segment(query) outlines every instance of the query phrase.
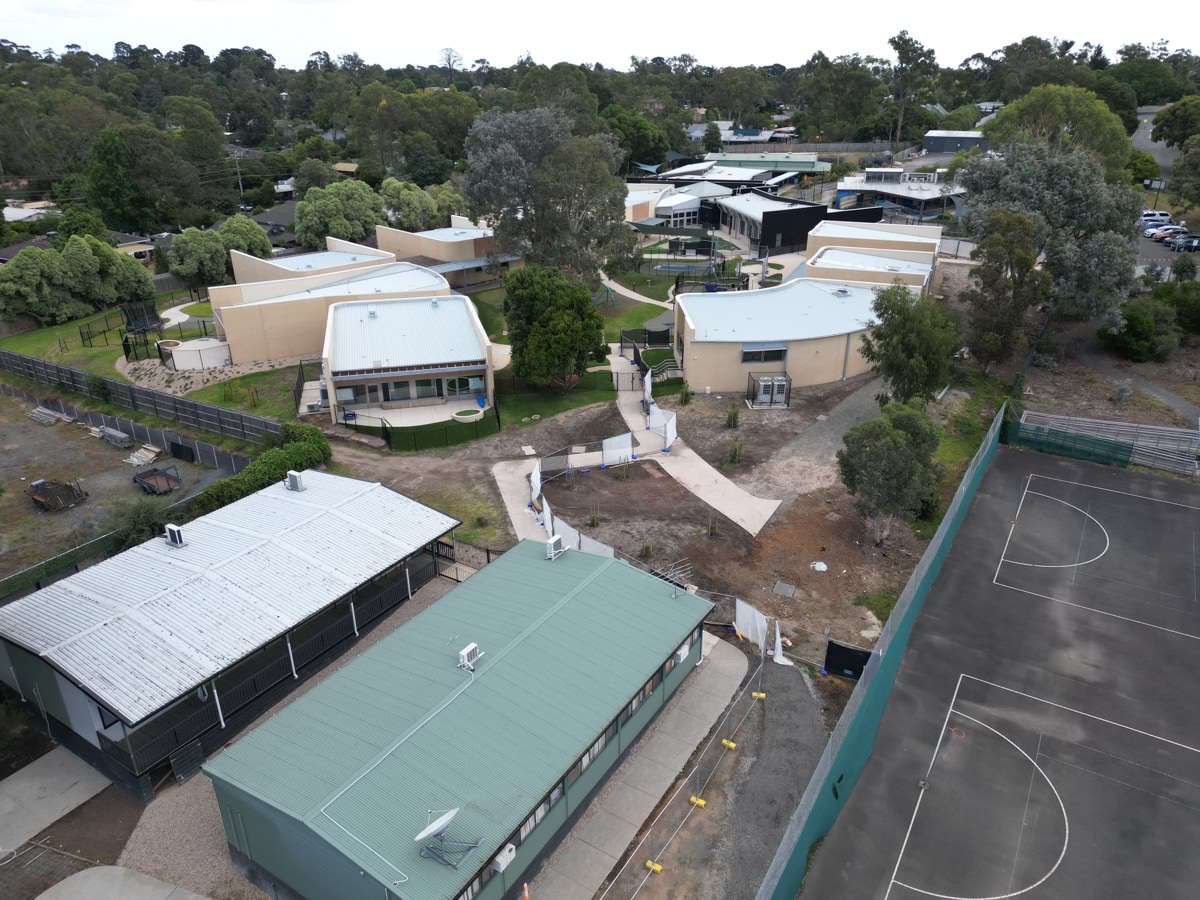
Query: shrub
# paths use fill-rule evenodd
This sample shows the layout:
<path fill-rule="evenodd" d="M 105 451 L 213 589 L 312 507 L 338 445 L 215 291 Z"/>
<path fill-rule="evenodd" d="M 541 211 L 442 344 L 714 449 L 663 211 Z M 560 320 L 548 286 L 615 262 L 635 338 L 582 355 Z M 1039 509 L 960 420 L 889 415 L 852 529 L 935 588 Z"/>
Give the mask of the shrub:
<path fill-rule="evenodd" d="M 743 458 L 743 447 L 741 438 L 737 436 L 731 444 L 728 457 L 731 464 L 739 464 Z"/>
<path fill-rule="evenodd" d="M 1164 361 L 1178 348 L 1180 336 L 1175 307 L 1158 296 L 1143 296 L 1127 301 L 1121 308 L 1122 323 L 1118 325 L 1106 325 L 1101 327 L 1098 333 L 1103 343 L 1119 355 L 1136 362 L 1154 361 Z"/>
<path fill-rule="evenodd" d="M 104 402 L 109 402 L 111 398 L 110 390 L 107 383 L 101 376 L 93 374 L 87 374 L 85 377 L 85 387 L 88 395 Z"/>
<path fill-rule="evenodd" d="M 725 421 L 726 427 L 732 429 L 738 427 L 740 415 L 739 403 L 735 402 L 730 405 Z"/>
<path fill-rule="evenodd" d="M 265 451 L 240 473 L 213 483 L 196 497 L 189 510 L 193 516 L 211 512 L 275 483 L 283 481 L 288 471 L 301 471 L 328 463 L 332 457 L 332 451 L 325 436 L 316 426 L 304 424 L 284 424 L 281 436 L 282 446 Z"/>
<path fill-rule="evenodd" d="M 687 406 L 691 401 L 691 395 L 687 381 L 686 380 L 682 382 L 679 397 L 679 402 L 681 406 Z"/>

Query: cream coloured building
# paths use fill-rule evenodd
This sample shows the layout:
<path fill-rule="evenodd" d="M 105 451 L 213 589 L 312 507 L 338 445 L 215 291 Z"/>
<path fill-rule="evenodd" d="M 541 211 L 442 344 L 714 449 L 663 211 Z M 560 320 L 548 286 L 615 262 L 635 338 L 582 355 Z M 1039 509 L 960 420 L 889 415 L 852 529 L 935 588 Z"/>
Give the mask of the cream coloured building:
<path fill-rule="evenodd" d="M 803 265 L 803 276 L 809 279 L 866 282 L 888 285 L 897 281 L 924 294 L 928 291 L 937 258 L 932 252 L 893 250 L 879 250 L 870 248 L 825 246 L 810 256 Z"/>
<path fill-rule="evenodd" d="M 420 425 L 453 417 L 468 420 L 476 418 L 491 405 L 494 389 L 492 345 L 469 298 L 451 295 L 337 302 L 329 310 L 323 350 L 323 380 L 332 420 L 336 423 L 347 418 L 347 412 L 369 424 L 375 419 L 383 419 L 393 426 Z"/>
<path fill-rule="evenodd" d="M 869 329 L 877 284 L 798 279 L 774 287 L 741 292 L 683 294 L 677 298 L 675 321 L 676 352 L 688 384 L 696 392 L 730 393 L 748 390 L 752 377 L 789 376 L 792 387 L 817 385 L 844 380 L 869 371 L 870 366 L 860 353 L 862 337 Z"/>
<path fill-rule="evenodd" d="M 319 356 L 323 349 L 330 306 L 340 302 L 448 295 L 452 292 L 444 276 L 423 267 L 409 263 L 384 261 L 348 271 L 336 267 L 323 271 L 268 281 L 210 287 L 209 295 L 219 336 L 228 343 L 231 361 L 235 364 L 292 357 Z"/>
<path fill-rule="evenodd" d="M 379 250 L 332 237 L 326 237 L 326 251 L 279 256 L 263 259 L 235 250 L 230 251 L 234 280 L 239 284 L 297 278 L 315 274 L 353 270 L 396 260 L 395 255 L 385 250 Z"/>
<path fill-rule="evenodd" d="M 809 231 L 807 239 L 807 251 L 810 256 L 822 247 L 831 246 L 867 248 L 882 250 L 906 250 L 937 254 L 940 250 L 942 230 L 940 226 L 852 222 L 827 219 L 820 222 Z"/>
<path fill-rule="evenodd" d="M 419 232 L 412 232 L 381 225 L 376 226 L 376 240 L 381 251 L 387 251 L 397 260 L 408 261 L 424 266 L 442 275 L 457 288 L 463 289 L 494 280 L 504 271 L 520 265 L 520 259 L 515 255 L 497 251 L 493 230 L 479 226 L 462 216 L 451 216 L 451 226 Z M 500 273 L 488 269 L 493 262 L 498 266 Z"/>

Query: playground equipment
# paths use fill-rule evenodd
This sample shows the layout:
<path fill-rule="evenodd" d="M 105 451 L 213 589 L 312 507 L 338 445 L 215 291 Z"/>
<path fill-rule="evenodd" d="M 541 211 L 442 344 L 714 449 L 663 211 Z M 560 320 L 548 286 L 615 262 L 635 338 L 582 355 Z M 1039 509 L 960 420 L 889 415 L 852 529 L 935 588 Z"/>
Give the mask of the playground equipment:
<path fill-rule="evenodd" d="M 607 301 L 613 308 L 617 308 L 617 299 L 611 290 L 607 285 L 601 284 L 601 288 L 598 294 L 591 298 L 593 304 L 601 305 L 607 297 Z"/>

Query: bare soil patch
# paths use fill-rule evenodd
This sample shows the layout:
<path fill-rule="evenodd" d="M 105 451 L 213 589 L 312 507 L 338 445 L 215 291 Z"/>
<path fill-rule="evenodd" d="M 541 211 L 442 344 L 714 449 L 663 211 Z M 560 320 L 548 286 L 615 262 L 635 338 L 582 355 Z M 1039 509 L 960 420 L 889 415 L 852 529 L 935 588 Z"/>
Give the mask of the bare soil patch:
<path fill-rule="evenodd" d="M 297 365 L 304 357 L 292 357 L 232 365 L 202 370 L 173 371 L 156 359 L 130 361 L 119 357 L 115 363 L 116 370 L 133 383 L 142 387 L 159 390 L 180 396 L 208 385 L 256 372 L 265 371 Z"/>
<path fill-rule="evenodd" d="M 1168 361 L 1162 363 L 1152 362 L 1137 364 L 1128 363 L 1129 370 L 1180 396 L 1193 403 L 1200 404 L 1200 338 L 1190 335 Z M 1190 427 L 1194 427 L 1196 423 L 1188 423 Z"/>
<path fill-rule="evenodd" d="M 716 395 L 695 395 L 687 405 L 680 405 L 678 395 L 666 395 L 656 400 L 662 408 L 676 411 L 679 433 L 690 447 L 708 463 L 723 470 L 727 476 L 750 476 L 755 468 L 771 460 L 778 451 L 815 423 L 871 377 L 865 376 L 843 382 L 793 390 L 790 407 L 775 409 L 751 409 L 746 406 L 744 393 Z M 742 460 L 735 468 L 729 465 L 730 445 L 739 437 L 742 442 Z M 738 425 L 731 429 L 725 422 L 732 404 L 739 409 Z"/>
<path fill-rule="evenodd" d="M 1136 423 L 1186 427 L 1194 427 L 1196 423 L 1190 423 L 1159 399 L 1135 389 L 1124 402 L 1120 402 L 1118 387 L 1110 378 L 1094 371 L 1082 362 L 1070 360 L 1049 367 L 1032 366 L 1027 374 L 1023 400 L 1026 407 L 1045 413 Z M 1115 368 L 1128 367 L 1147 378 L 1155 378 L 1141 365 L 1114 363 Z M 1183 394 L 1194 401 L 1200 400 L 1200 396 Z"/>
<path fill-rule="evenodd" d="M 79 856 L 100 865 L 115 865 L 146 807 L 143 803 L 117 785 L 110 786 L 56 822 L 36 837 L 37 841 Z"/>
<path fill-rule="evenodd" d="M 131 481 L 137 469 L 123 461 L 131 452 L 92 437 L 84 426 L 62 423 L 45 427 L 25 417 L 30 406 L 0 394 L 0 484 L 5 489 L 0 499 L 0 521 L 6 523 L 0 533 L 0 578 L 69 549 L 107 531 L 114 502 L 142 497 L 142 490 Z M 36 479 L 67 481 L 77 478 L 90 497 L 71 509 L 49 512 L 38 509 L 24 491 Z M 181 497 L 210 471 L 199 466 L 176 462 L 183 483 L 172 496 Z"/>

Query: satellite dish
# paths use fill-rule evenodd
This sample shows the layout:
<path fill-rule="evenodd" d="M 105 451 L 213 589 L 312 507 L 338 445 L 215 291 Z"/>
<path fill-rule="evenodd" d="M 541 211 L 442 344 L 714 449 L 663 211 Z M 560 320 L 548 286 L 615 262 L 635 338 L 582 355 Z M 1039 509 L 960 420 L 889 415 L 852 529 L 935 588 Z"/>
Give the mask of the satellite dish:
<path fill-rule="evenodd" d="M 419 843 L 434 838 L 442 836 L 448 829 L 454 818 L 460 810 L 460 808 L 454 808 L 444 813 L 430 823 L 415 837 L 414 841 Z"/>

